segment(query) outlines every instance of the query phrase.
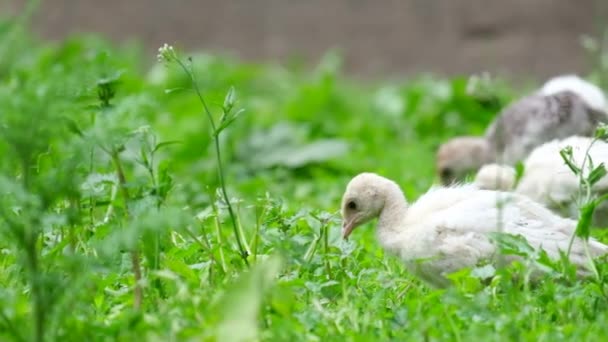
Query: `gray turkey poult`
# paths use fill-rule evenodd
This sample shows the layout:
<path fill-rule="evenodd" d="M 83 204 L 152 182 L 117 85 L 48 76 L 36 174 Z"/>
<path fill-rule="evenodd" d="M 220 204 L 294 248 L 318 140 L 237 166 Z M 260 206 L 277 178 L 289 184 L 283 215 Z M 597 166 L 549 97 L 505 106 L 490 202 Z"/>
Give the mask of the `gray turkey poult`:
<path fill-rule="evenodd" d="M 505 233 L 523 236 L 533 248 L 543 248 L 552 259 L 559 259 L 559 250 L 566 251 L 576 226 L 575 220 L 559 217 L 546 208 L 522 195 L 479 189 L 473 185 L 433 188 L 412 204 L 408 204 L 399 186 L 393 181 L 372 173 L 360 173 L 348 183 L 342 200 L 341 211 L 343 219 L 342 238 L 348 238 L 355 228 L 373 219 L 378 218 L 376 233 L 379 241 L 383 248 L 401 258 L 410 272 L 434 286 L 443 287 L 450 284 L 447 275 L 466 267 L 474 267 L 485 261 L 491 262 L 498 250 L 490 236 L 501 229 Z M 571 248 L 570 260 L 577 268 L 578 276 L 589 275 L 589 261 L 584 252 L 584 241 L 576 237 Z M 608 246 L 590 238 L 588 245 L 590 253 L 594 258 L 608 253 Z M 496 204 L 499 198 L 503 203 L 501 210 Z"/>

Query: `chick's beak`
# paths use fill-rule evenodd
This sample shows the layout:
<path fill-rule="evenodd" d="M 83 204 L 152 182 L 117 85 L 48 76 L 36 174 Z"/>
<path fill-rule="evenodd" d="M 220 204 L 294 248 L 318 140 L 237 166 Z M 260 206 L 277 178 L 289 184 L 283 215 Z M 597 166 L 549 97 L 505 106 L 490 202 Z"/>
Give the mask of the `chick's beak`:
<path fill-rule="evenodd" d="M 349 236 L 352 232 L 355 226 L 355 219 L 353 218 L 349 219 L 351 220 L 346 220 L 346 218 L 343 222 L 342 229 L 342 233 L 343 239 L 347 240 Z"/>

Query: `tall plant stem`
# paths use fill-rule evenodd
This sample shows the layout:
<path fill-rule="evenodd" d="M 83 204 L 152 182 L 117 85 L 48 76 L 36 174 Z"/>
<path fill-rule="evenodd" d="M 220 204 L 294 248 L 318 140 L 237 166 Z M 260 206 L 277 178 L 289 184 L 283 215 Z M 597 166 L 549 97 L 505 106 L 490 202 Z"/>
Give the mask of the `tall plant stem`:
<path fill-rule="evenodd" d="M 33 312 L 35 321 L 35 341 L 40 342 L 44 341 L 44 332 L 46 315 L 42 295 L 43 290 L 40 283 L 38 267 L 38 260 L 36 244 L 36 237 L 31 237 L 28 242 L 28 252 L 28 260 L 32 290 L 32 294 L 34 301 L 34 308 Z"/>
<path fill-rule="evenodd" d="M 589 145 L 586 150 L 584 156 L 583 161 L 580 167 L 580 171 L 578 175 L 579 189 L 579 193 L 577 197 L 577 206 L 580 208 L 584 203 L 588 203 L 591 199 L 591 185 L 584 176 L 584 170 L 587 161 L 590 157 L 589 153 L 592 147 L 598 139 L 594 138 Z M 573 233 L 570 239 L 568 246 L 566 256 L 570 257 L 572 247 L 575 239 L 579 233 L 577 228 Z M 582 193 L 581 195 L 581 190 L 585 190 L 584 191 L 584 199 Z M 585 188 L 581 189 L 581 186 Z"/>
<path fill-rule="evenodd" d="M 33 314 L 35 331 L 34 340 L 40 342 L 44 341 L 44 334 L 46 315 L 46 311 L 43 296 L 43 290 L 40 278 L 38 252 L 37 244 L 39 232 L 34 230 L 35 222 L 30 222 L 30 227 L 23 230 L 23 236 L 22 241 L 26 256 L 26 262 L 30 280 L 31 292 L 33 304 Z M 22 159 L 22 183 L 24 188 L 29 190 L 30 186 L 30 162 L 26 159 Z"/>
<path fill-rule="evenodd" d="M 220 133 L 217 129 L 212 115 L 200 90 L 193 71 L 180 60 L 177 58 L 176 60 L 179 65 L 189 77 L 194 91 L 195 91 L 203 107 L 205 113 L 210 123 L 213 133 L 218 174 L 222 196 L 227 206 L 230 218 L 241 258 L 246 265 L 249 266 L 248 257 L 248 253 L 242 241 L 243 239 L 243 234 L 238 225 L 235 214 L 226 190 L 220 145 L 219 139 Z"/>
<path fill-rule="evenodd" d="M 131 252 L 132 270 L 135 278 L 134 297 L 134 308 L 138 311 L 141 307 L 143 292 L 141 286 L 141 269 L 139 252 L 136 245 Z M 129 217 L 128 205 L 130 197 L 126 183 L 126 179 L 118 153 L 114 148 L 111 152 L 111 156 L 115 166 L 121 192 L 126 210 L 126 216 Z"/>

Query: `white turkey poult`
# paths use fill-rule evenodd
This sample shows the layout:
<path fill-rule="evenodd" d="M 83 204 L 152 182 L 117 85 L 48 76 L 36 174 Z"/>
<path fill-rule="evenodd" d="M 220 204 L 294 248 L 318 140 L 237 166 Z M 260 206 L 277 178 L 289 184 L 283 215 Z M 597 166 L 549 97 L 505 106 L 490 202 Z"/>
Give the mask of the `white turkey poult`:
<path fill-rule="evenodd" d="M 523 163 L 523 173 L 516 186 L 516 173 L 513 167 L 507 165 L 493 164 L 484 165 L 477 173 L 474 182 L 481 189 L 512 191 L 527 196 L 533 200 L 574 219 L 578 217 L 578 206 L 576 199 L 579 192 L 579 179 L 566 164 L 559 152 L 568 146 L 572 148 L 572 162 L 583 171 L 582 175 L 586 178 L 589 174 L 589 159 L 585 159 L 587 152 L 594 166 L 604 163 L 608 167 L 608 143 L 600 140 L 593 142 L 593 138 L 577 136 L 573 136 L 562 140 L 557 139 L 544 144 L 533 150 Z M 594 224 L 604 227 L 608 227 L 608 204 L 604 203 L 597 208 L 594 214 Z M 591 187 L 592 193 L 597 196 L 608 193 L 608 176 L 605 176 Z"/>
<path fill-rule="evenodd" d="M 537 146 L 553 139 L 562 139 L 573 135 L 590 136 L 600 122 L 608 121 L 608 102 L 600 89 L 594 85 L 574 75 L 565 75 L 549 79 L 542 88 L 532 94 L 515 101 L 502 110 L 487 129 L 484 136 L 477 137 L 471 136 L 456 137 L 440 146 L 437 152 L 437 170 L 443 184 L 461 181 L 468 173 L 478 171 L 482 165 L 498 162 L 509 165 L 513 165 L 524 158 Z"/>
<path fill-rule="evenodd" d="M 355 228 L 378 217 L 376 235 L 383 248 L 401 258 L 410 272 L 434 286 L 443 287 L 450 285 L 447 275 L 466 267 L 474 267 L 485 261 L 491 262 L 498 250 L 490 235 L 500 231 L 511 234 L 522 235 L 533 248 L 543 248 L 552 259 L 559 259 L 559 250 L 566 251 L 577 223 L 570 219 L 559 217 L 541 205 L 522 195 L 479 189 L 473 185 L 434 188 L 409 205 L 402 191 L 395 182 L 373 173 L 361 173 L 353 178 L 348 184 L 342 199 L 341 211 L 343 219 L 342 235 L 346 240 Z M 576 238 L 573 243 L 569 259 L 576 266 L 579 277 L 589 275 L 588 260 L 584 251 L 584 241 Z M 588 248 L 593 258 L 608 253 L 608 246 L 590 238 Z M 499 198 L 504 203 L 500 209 L 496 203 Z M 505 260 L 513 260 L 513 256 L 505 256 Z"/>

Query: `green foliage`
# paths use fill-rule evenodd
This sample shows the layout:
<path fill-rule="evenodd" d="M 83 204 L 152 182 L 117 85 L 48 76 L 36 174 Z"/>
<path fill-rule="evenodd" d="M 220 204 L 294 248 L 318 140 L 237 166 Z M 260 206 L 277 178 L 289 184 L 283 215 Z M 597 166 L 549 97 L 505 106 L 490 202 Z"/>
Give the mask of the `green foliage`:
<path fill-rule="evenodd" d="M 585 246 L 585 251 L 595 273 L 596 279 L 600 280 L 600 275 L 597 270 L 597 266 L 589 254 L 587 246 L 588 241 L 591 235 L 591 229 L 593 222 L 593 218 L 596 207 L 608 198 L 606 195 L 599 196 L 593 193 L 592 189 L 594 185 L 606 176 L 607 172 L 603 162 L 595 166 L 593 160 L 589 154 L 592 147 L 598 140 L 606 139 L 606 125 L 600 124 L 595 131 L 594 137 L 587 148 L 582 161 L 578 164 L 573 155 L 572 147 L 568 146 L 559 151 L 564 162 L 578 179 L 578 192 L 575 200 L 578 205 L 579 211 L 578 220 L 575 233 L 571 238 L 566 254 L 566 257 L 570 255 L 572 245 L 576 237 L 583 238 Z"/>
<path fill-rule="evenodd" d="M 528 282 L 526 263 L 517 262 L 503 270 L 484 265 L 451 275 L 454 287 L 444 290 L 430 288 L 407 273 L 398 259 L 385 254 L 375 241 L 372 229 L 361 229 L 350 242 L 341 240 L 338 207 L 345 184 L 356 172 L 375 171 L 398 180 L 411 200 L 426 190 L 434 181 L 434 150 L 448 136 L 481 132 L 502 104 L 508 103 L 517 92 L 496 80 L 484 80 L 472 88 L 464 77 L 451 80 L 422 77 L 398 83 L 364 84 L 342 77 L 340 56 L 330 52 L 313 71 L 243 63 L 223 57 L 195 54 L 185 64 L 187 73 L 173 65 L 157 63 L 144 76 L 138 47 L 116 47 L 95 36 L 75 37 L 54 44 L 39 43 L 10 21 L 0 23 L 0 299 L 0 341 L 107 341 L 392 340 L 602 340 L 608 331 L 607 288 L 600 280 L 576 281 L 568 264 L 550 260 L 544 253 L 533 254 L 525 242 L 513 236 L 496 237 L 507 254 L 533 258 L 535 266 L 545 270 L 537 287 Z M 587 183 L 592 184 L 606 171 L 590 162 Z M 251 268 L 245 267 L 234 231 L 239 237 Z M 596 266 L 602 280 L 608 269 L 602 262 Z M 580 228 L 585 237 L 597 232 Z M 172 50 L 168 58 L 180 57 Z M 218 159 L 225 166 L 218 172 Z"/>

